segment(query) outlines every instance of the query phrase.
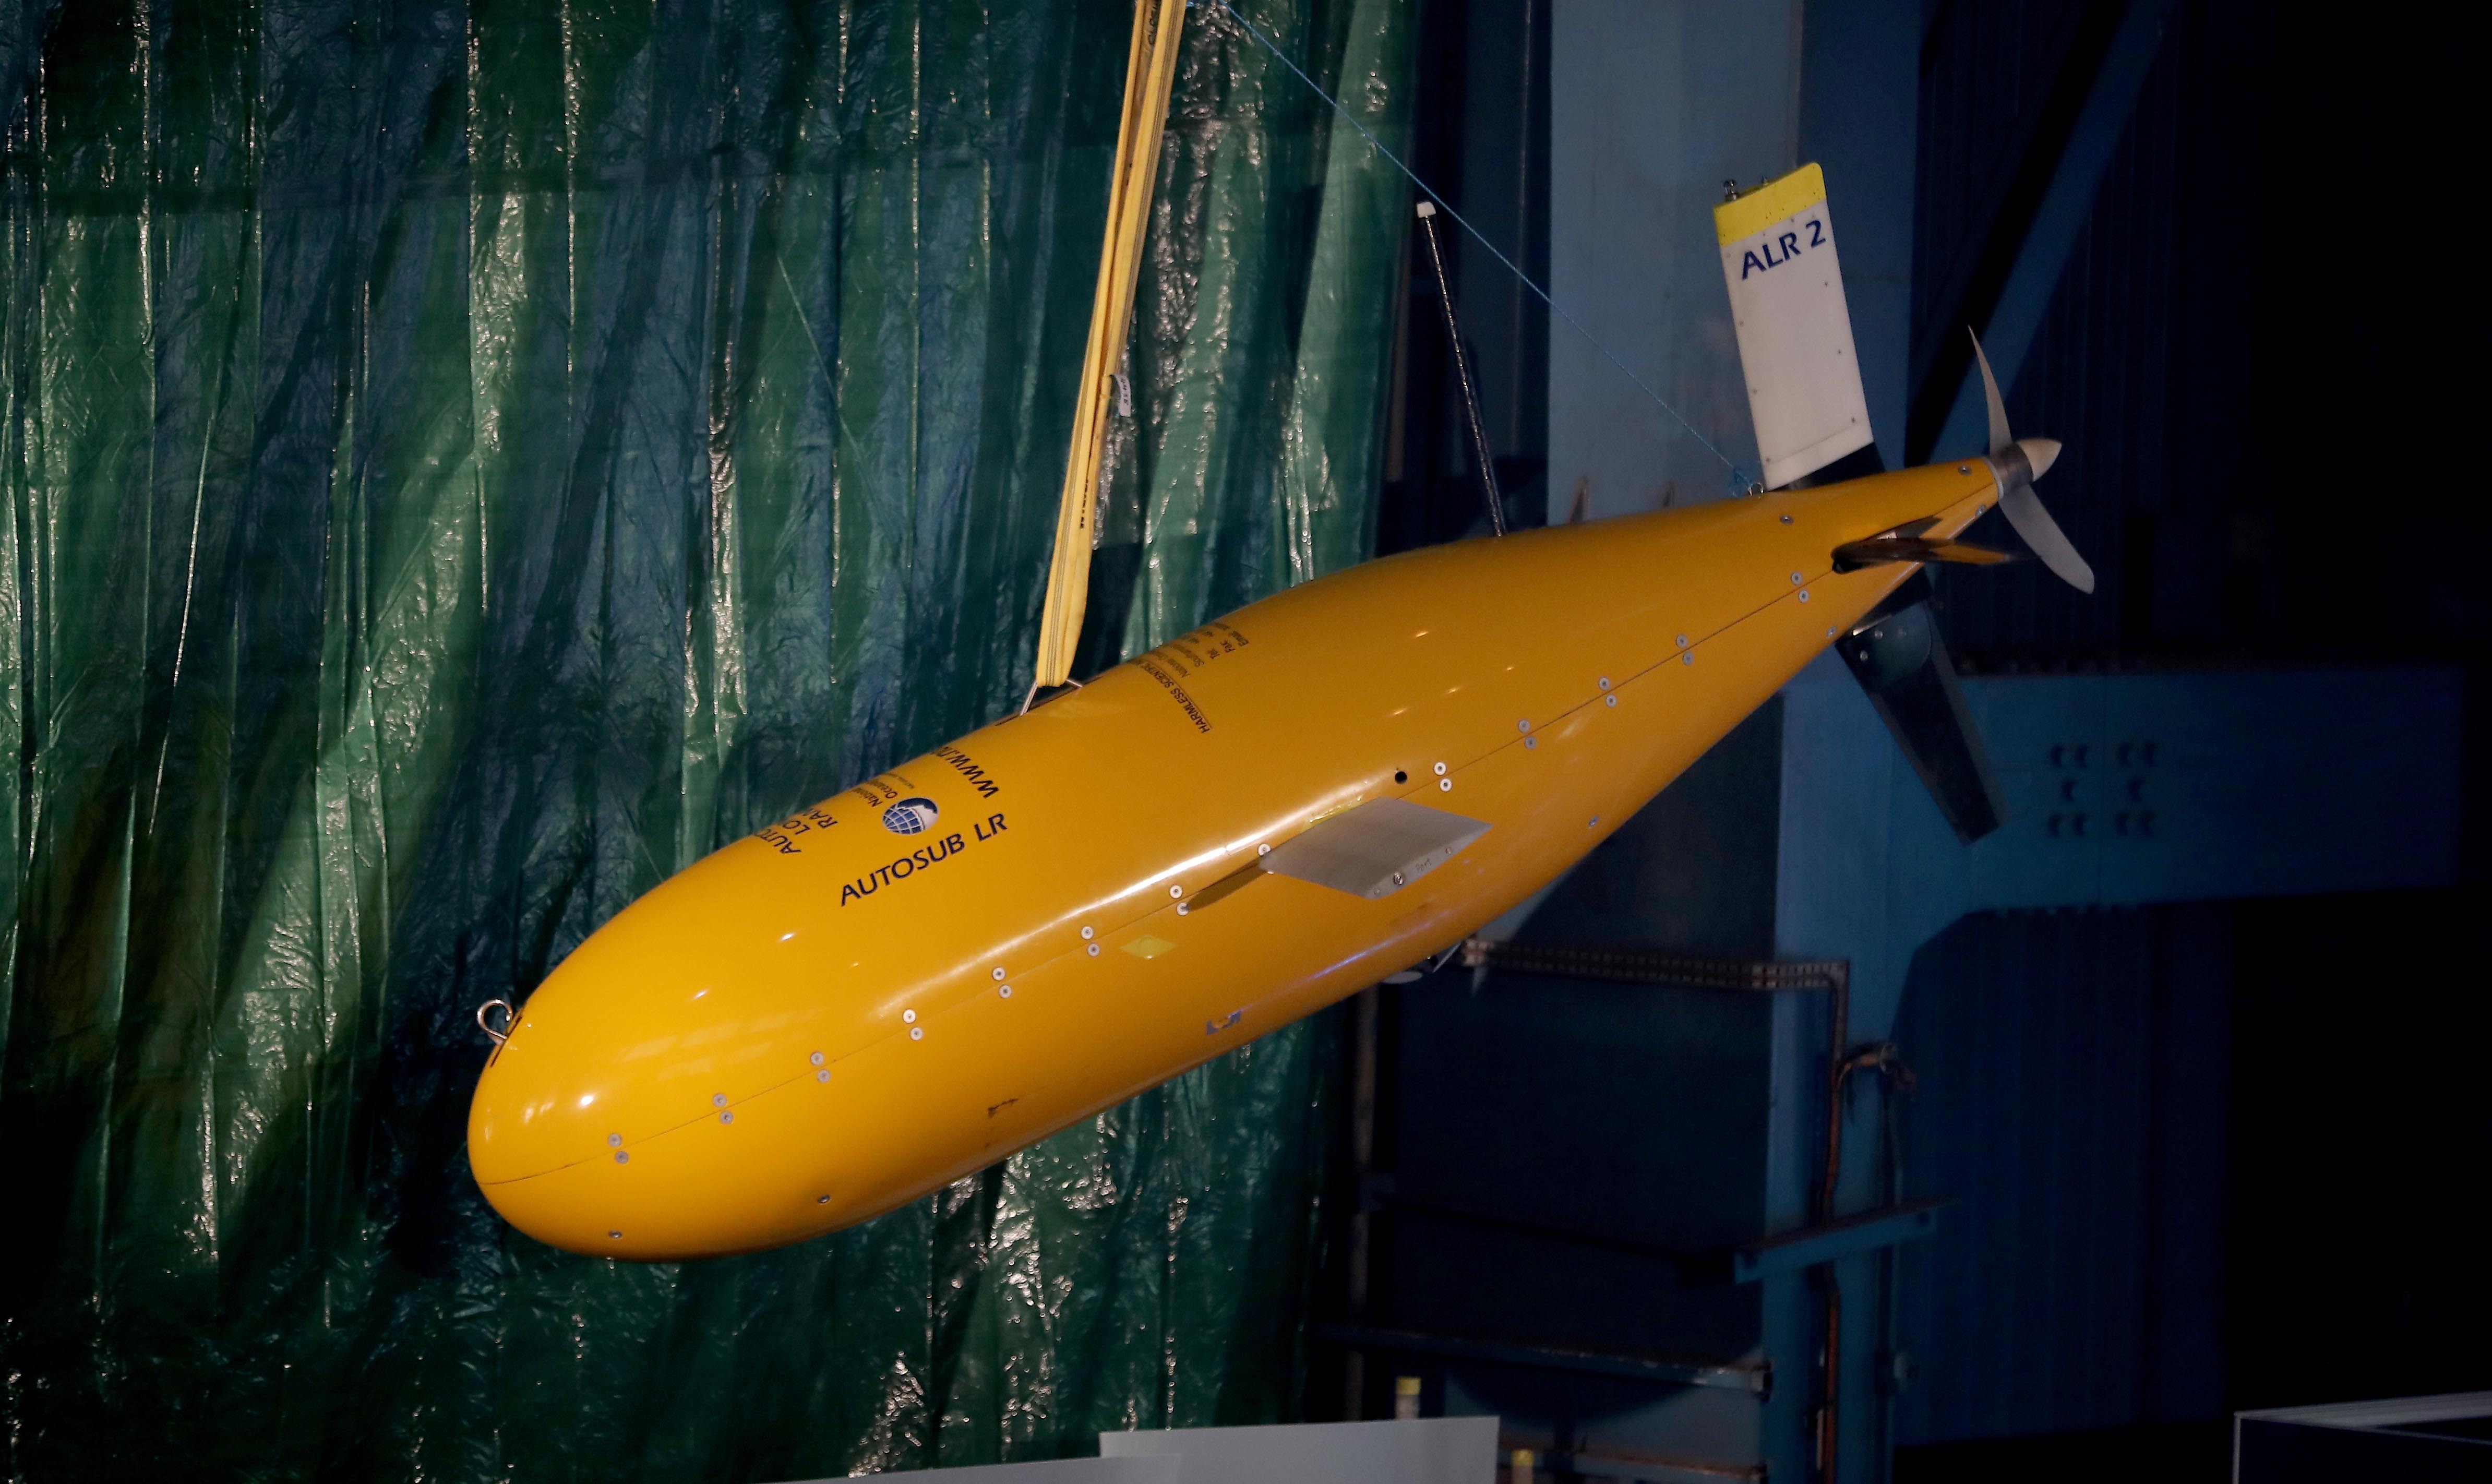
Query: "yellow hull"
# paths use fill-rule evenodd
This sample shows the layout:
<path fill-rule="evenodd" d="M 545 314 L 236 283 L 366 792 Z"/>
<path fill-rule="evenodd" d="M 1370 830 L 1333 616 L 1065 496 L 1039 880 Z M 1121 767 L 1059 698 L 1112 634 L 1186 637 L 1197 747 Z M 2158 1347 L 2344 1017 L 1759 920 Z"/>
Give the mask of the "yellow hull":
<path fill-rule="evenodd" d="M 617 914 L 546 979 L 479 1082 L 468 1130 L 472 1168 L 493 1206 L 526 1233 L 575 1252 L 656 1260 L 770 1248 L 866 1220 L 1441 950 L 1509 908 L 1588 851 L 1904 579 L 1906 565 L 1833 574 L 1832 549 L 1931 516 L 1933 537 L 1956 534 L 1996 497 L 1991 469 L 1979 460 L 1631 519 L 1457 544 L 1373 562 L 1249 606 L 1026 714 L 984 728 L 710 855 Z M 1444 866 L 1375 900 L 1281 875 L 1234 875 L 1320 820 L 1384 796 L 1407 798 L 1490 826 Z"/>

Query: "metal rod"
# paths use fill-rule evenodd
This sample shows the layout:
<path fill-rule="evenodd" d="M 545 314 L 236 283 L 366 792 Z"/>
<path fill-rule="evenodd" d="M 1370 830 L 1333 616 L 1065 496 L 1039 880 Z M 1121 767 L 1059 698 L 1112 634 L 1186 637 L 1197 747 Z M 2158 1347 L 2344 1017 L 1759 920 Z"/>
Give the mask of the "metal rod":
<path fill-rule="evenodd" d="M 1849 961 L 1739 961 L 1705 959 L 1651 950 L 1514 943 L 1471 937 L 1463 943 L 1465 966 L 1490 966 L 1509 971 L 1617 982 L 1682 985 L 1690 988 L 1771 992 L 1828 991 L 1825 1156 L 1811 1206 L 1813 1225 L 1820 1230 L 1834 1224 L 1843 1159 L 1845 1087 L 1855 1059 L 1849 1045 Z M 1815 1267 L 1823 1300 L 1824 1351 L 1818 1371 L 1821 1397 L 1812 1416 L 1817 1484 L 1835 1484 L 1838 1469 L 1841 1368 L 1842 1296 L 1832 1258 Z M 1879 1064 L 1864 1055 L 1858 1065 Z"/>
<path fill-rule="evenodd" d="M 1825 1162 L 1815 1220 L 1821 1227 L 1833 1221 L 1842 1163 L 1843 1103 L 1848 1055 L 1849 961 L 1839 961 L 1829 978 L 1829 1046 L 1826 1083 L 1828 1102 Z M 1842 1297 L 1837 1269 L 1830 1261 L 1818 1270 L 1824 1295 L 1824 1325 L 1823 1403 L 1820 1415 L 1818 1484 L 1836 1484 L 1838 1474 Z"/>
<path fill-rule="evenodd" d="M 1367 1319 L 1373 1231 L 1366 1194 L 1375 1155 L 1378 1066 L 1380 1044 L 1380 991 L 1373 985 L 1354 997 L 1351 1108 L 1352 1207 L 1350 1211 L 1346 1311 L 1352 1325 L 1363 1324 Z M 1365 1354 L 1353 1346 L 1344 1353 L 1344 1419 L 1362 1420 L 1365 1391 Z"/>
<path fill-rule="evenodd" d="M 1832 1220 L 1842 1164 L 1843 1100 L 1847 1070 L 1849 961 L 1830 961 L 1829 1035 L 1827 1073 L 1827 1098 L 1826 1155 L 1813 1219 L 1821 1226 Z"/>
<path fill-rule="evenodd" d="M 1817 1477 L 1821 1484 L 1836 1484 L 1839 1466 L 1839 1403 L 1842 1294 L 1836 1268 L 1830 1263 L 1818 1270 L 1825 1298 L 1824 1322 L 1825 1350 L 1823 1371 L 1824 1393 L 1818 1415 L 1819 1427 L 1817 1442 L 1818 1463 Z"/>
<path fill-rule="evenodd" d="M 1513 942 L 1474 937 L 1463 941 L 1461 962 L 1464 967 L 1487 967 L 1507 972 L 1635 984 L 1666 985 L 1709 990 L 1774 993 L 1829 991 L 1848 982 L 1849 961 L 1760 961 L 1708 958 L 1645 948 Z"/>
<path fill-rule="evenodd" d="M 1439 1355 L 1528 1368 L 1620 1377 L 1676 1386 L 1736 1390 L 1762 1397 L 1771 1394 L 1772 1371 L 1765 1362 L 1717 1361 L 1588 1350 L 1416 1330 L 1345 1325 L 1317 1325 L 1317 1336 L 1354 1349 Z"/>
<path fill-rule="evenodd" d="M 1501 499 L 1468 363 L 1434 221 L 1434 203 L 1422 199 L 1415 208 L 1438 288 L 1452 359 L 1463 401 L 1466 422 L 1483 486 L 1493 531 L 1501 538 L 1507 531 Z"/>

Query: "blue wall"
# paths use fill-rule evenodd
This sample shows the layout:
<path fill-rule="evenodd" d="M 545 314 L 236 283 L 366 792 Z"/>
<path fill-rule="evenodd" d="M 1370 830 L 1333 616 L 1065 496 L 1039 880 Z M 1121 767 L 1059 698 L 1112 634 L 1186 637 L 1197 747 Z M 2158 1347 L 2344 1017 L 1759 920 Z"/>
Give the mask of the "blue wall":
<path fill-rule="evenodd" d="M 1898 1335 L 1910 1378 L 1895 1408 L 1898 1443 L 2083 1430 L 2217 1415 L 2223 1409 L 2224 1272 L 2232 909 L 2220 905 L 1969 916 L 1929 944 L 1916 959 L 1895 1033 L 1918 1078 L 1917 1092 L 1901 1103 L 1905 1187 L 1957 1198 L 1934 1239 L 1901 1248 Z"/>
<path fill-rule="evenodd" d="M 1967 323 L 2021 340 L 2005 396 L 2017 431 L 2067 440 L 2041 491 L 2102 579 L 2089 598 L 2030 565 L 1942 580 L 1938 605 L 2019 816 L 1972 853 L 1946 837 L 1840 670 L 1804 677 L 1771 723 L 1784 761 L 1766 950 L 1729 777 L 1750 733 L 1664 799 L 1639 856 L 1580 875 L 1527 930 L 1536 938 L 1853 959 L 1858 1036 L 1892 1033 L 1920 1076 L 1894 1145 L 1905 1194 L 1955 1196 L 1933 1239 L 1900 1249 L 1892 1314 L 1878 1314 L 1875 1259 L 1846 1265 L 1848 1417 L 1893 1403 L 1882 1435 L 1844 1451 L 1845 1478 L 1876 1477 L 1902 1443 L 1902 1477 L 2138 1474 L 2179 1426 L 2202 1448 L 2228 1408 L 2492 1381 L 2462 1337 L 2492 1323 L 2492 1285 L 2464 1255 L 2456 1199 L 2492 1149 L 2459 1048 L 2492 1041 L 2492 1026 L 2430 963 L 2484 950 L 2481 790 L 2472 787 L 2486 640 L 2479 587 L 2440 555 L 2492 549 L 2472 477 L 2439 477 L 2407 451 L 2477 420 L 2487 315 L 2479 296 L 2430 302 L 2378 270 L 2377 215 L 2481 131 L 2467 115 L 2487 24 L 2222 0 L 1815 0 L 1699 17 L 1608 5 L 1558 9 L 1549 247 L 1560 288 L 1607 309 L 1596 327 L 1736 458 L 1750 446 L 1742 405 L 1708 378 L 1728 352 L 1702 216 L 1724 175 L 1751 181 L 1803 159 L 1826 163 L 1872 411 L 1888 460 L 1962 451 Z M 1747 1025 L 1664 991 L 1622 1019 L 1612 989 L 1491 979 L 1475 999 L 1396 991 L 1404 1197 L 1491 1196 L 1534 1220 L 1655 1242 L 1728 1232 L 1739 1211 L 1783 1225 L 1814 1145 L 1773 1120 L 1805 1120 L 1822 1023 L 1795 1008 Z M 1510 1320 L 1551 1341 L 1594 1334 L 1726 1339 L 1750 1323 L 1778 1369 L 1754 1454 L 1793 1470 L 1812 1297 L 1796 1286 L 1707 1310 L 1665 1262 L 1593 1260 L 1390 1214 L 1385 1283 L 1407 1322 Z M 1552 323 L 1546 444 L 1509 418 L 1514 454 L 1549 459 L 1548 516 L 1562 520 L 1584 476 L 1593 516 L 1720 496 L 1700 450 Z M 2029 849 L 2062 784 L 2099 792 L 2124 780 L 2050 776 L 2045 730 L 2151 725 L 2223 745 L 2149 782 L 2223 816 L 2192 840 Z M 1657 1405 L 1618 1389 L 1498 1383 L 1471 1400 L 1590 1417 L 1669 1456 L 1728 1459 L 1719 1397 Z M 1876 1099 L 1858 1099 L 1845 1207 L 1884 1199 Z M 1518 1048 L 1541 1081 L 1508 1072 L 1511 1121 L 1460 1068 Z M 1496 95 L 1497 54 L 1466 47 L 1468 105 Z M 1528 33 L 1531 0 L 1472 0 L 1463 11 Z M 2099 719 L 2050 697 L 2083 677 L 2109 697 Z M 2360 887 L 2367 895 L 2270 904 L 2200 899 Z M 1472 152 L 1512 141 L 1476 111 L 1460 122 Z M 1739 1167 L 1697 1190 L 1696 1146 Z M 1981 1439 L 2057 1438 L 2011 1459 Z M 1732 1112 L 1752 1092 L 1773 1105 L 1765 1122 Z M 2088 1455 L 2070 1434 L 2130 1439 Z M 1465 313 L 1486 269 L 1466 262 Z M 2085 901 L 2087 911 L 1993 910 Z"/>

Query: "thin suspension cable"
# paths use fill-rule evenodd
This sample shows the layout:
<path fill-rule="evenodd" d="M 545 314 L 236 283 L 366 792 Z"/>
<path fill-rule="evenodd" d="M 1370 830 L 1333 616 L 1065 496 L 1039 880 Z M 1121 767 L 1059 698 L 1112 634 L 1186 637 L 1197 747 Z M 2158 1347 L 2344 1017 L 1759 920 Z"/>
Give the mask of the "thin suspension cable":
<path fill-rule="evenodd" d="M 1345 120 L 1437 206 L 1461 226 L 1546 306 L 1632 382 L 1703 447 L 1736 475 L 1744 472 L 1682 415 L 1549 294 L 1383 143 L 1353 112 L 1320 85 L 1255 24 L 1240 14 L 1229 0 L 1218 0 L 1219 6 Z"/>
<path fill-rule="evenodd" d="M 1433 204 L 1422 202 L 1417 208 L 1418 223 L 1436 281 L 1451 356 L 1461 393 L 1466 423 L 1482 484 L 1493 533 L 1499 537 L 1508 534 L 1501 494 L 1480 414 L 1435 223 Z"/>

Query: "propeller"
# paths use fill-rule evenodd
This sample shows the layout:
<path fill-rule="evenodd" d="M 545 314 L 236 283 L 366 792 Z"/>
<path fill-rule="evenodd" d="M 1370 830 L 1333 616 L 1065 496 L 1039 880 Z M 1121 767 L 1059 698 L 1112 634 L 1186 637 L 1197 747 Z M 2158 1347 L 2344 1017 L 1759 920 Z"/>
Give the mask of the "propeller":
<path fill-rule="evenodd" d="M 2052 466 L 2062 447 L 2059 441 L 2046 438 L 2015 439 L 2010 431 L 2002 396 L 1977 336 L 1972 338 L 1985 395 L 1989 436 L 1988 461 L 1997 479 L 2002 512 L 2017 534 L 2051 572 L 2081 591 L 2091 594 L 2095 586 L 2093 573 L 2036 496 L 2032 484 Z"/>

